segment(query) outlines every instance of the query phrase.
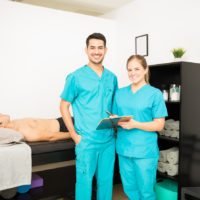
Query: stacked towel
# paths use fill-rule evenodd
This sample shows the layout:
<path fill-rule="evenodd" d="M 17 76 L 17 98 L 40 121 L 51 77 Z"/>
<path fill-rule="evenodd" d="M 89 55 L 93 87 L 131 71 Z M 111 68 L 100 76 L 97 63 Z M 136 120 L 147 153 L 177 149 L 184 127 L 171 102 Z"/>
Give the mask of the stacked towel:
<path fill-rule="evenodd" d="M 163 150 L 159 151 L 159 161 L 163 162 L 167 162 L 167 155 L 171 152 L 175 152 L 179 149 L 176 147 L 172 147 L 172 148 L 165 150 Z"/>
<path fill-rule="evenodd" d="M 178 175 L 178 164 L 175 165 L 171 164 L 167 164 L 166 171 L 169 176 L 173 176 Z"/>
<path fill-rule="evenodd" d="M 178 175 L 178 164 L 175 165 L 167 163 L 162 162 L 158 162 L 158 166 L 156 167 L 158 167 L 158 171 L 162 173 L 166 173 L 165 172 L 170 176 L 173 176 Z"/>
<path fill-rule="evenodd" d="M 170 137 L 177 138 L 179 138 L 179 121 L 176 121 L 172 119 L 168 119 L 170 120 L 166 120 L 164 129 L 163 130 L 159 132 L 159 135 Z"/>
<path fill-rule="evenodd" d="M 167 161 L 171 164 L 173 165 L 178 164 L 179 156 L 179 152 L 178 148 L 174 148 L 173 150 L 167 153 Z"/>
<path fill-rule="evenodd" d="M 178 163 L 179 155 L 179 151 L 177 147 L 172 147 L 172 148 L 165 150 L 160 151 L 159 154 L 160 155 L 158 165 L 158 171 L 162 173 L 168 172 L 166 173 L 170 176 L 174 176 L 178 174 Z"/>
<path fill-rule="evenodd" d="M 162 162 L 159 161 L 157 167 L 158 167 L 158 171 L 164 173 L 165 173 L 167 169 L 167 165 L 169 164 Z"/>
<path fill-rule="evenodd" d="M 178 130 L 179 130 L 179 121 L 175 121 L 172 119 L 168 119 L 170 120 L 166 120 L 165 125 L 165 129 Z"/>

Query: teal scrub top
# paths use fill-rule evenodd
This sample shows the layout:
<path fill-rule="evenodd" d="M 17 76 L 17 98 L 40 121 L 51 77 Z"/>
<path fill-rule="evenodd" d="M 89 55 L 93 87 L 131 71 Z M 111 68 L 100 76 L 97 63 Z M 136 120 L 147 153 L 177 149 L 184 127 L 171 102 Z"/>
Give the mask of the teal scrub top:
<path fill-rule="evenodd" d="M 134 120 L 141 122 L 151 122 L 155 118 L 161 118 L 167 116 L 167 111 L 165 103 L 163 97 L 162 92 L 158 89 L 147 84 L 134 93 L 133 93 L 131 89 L 131 85 L 120 89 L 116 93 L 113 105 L 113 114 L 116 114 L 120 116 L 127 116 L 132 115 Z M 118 154 L 129 157 L 142 158 L 153 158 L 159 156 L 159 151 L 157 143 L 157 132 L 150 132 L 139 129 L 134 129 L 128 130 L 120 127 L 117 132 L 116 150 Z"/>
<path fill-rule="evenodd" d="M 60 97 L 65 100 L 71 103 L 72 105 L 73 114 L 75 122 L 74 126 L 77 133 L 78 134 L 83 136 L 94 142 L 103 143 L 108 141 L 114 136 L 114 132 L 112 129 L 108 129 L 96 130 L 98 123 L 104 118 L 109 116 L 105 111 L 111 112 L 113 100 L 115 92 L 118 87 L 117 78 L 113 73 L 108 70 L 104 68 L 101 78 L 97 75 L 98 74 L 87 65 L 85 65 L 67 76 L 65 86 L 63 91 Z"/>

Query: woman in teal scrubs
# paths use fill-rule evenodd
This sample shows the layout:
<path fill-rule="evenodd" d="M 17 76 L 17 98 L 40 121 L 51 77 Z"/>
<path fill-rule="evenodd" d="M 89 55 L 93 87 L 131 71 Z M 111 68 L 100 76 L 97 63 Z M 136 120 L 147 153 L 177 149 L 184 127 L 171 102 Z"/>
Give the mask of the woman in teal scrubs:
<path fill-rule="evenodd" d="M 157 164 L 159 156 L 159 151 L 157 143 L 157 136 L 156 131 L 160 131 L 164 128 L 165 118 L 167 115 L 167 111 L 163 97 L 162 92 L 149 84 L 149 75 L 148 77 L 149 70 L 145 58 L 139 55 L 134 55 L 128 58 L 127 65 L 128 75 L 131 82 L 133 82 L 129 86 L 119 89 L 116 93 L 113 106 L 113 113 L 120 116 L 132 115 L 133 117 L 129 122 L 119 122 L 120 127 L 117 134 L 116 148 L 119 158 L 119 163 L 120 173 L 123 185 L 124 191 L 130 200 L 155 200 L 154 186 L 156 179 Z"/>

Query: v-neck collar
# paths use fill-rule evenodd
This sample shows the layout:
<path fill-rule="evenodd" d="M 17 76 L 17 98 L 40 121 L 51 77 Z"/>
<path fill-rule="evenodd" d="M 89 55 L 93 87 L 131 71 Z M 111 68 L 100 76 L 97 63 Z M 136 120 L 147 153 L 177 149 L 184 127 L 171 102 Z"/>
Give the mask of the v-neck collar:
<path fill-rule="evenodd" d="M 97 78 L 101 80 L 103 77 L 105 73 L 106 70 L 103 65 L 103 70 L 101 76 L 101 77 L 90 67 L 87 65 L 84 66 L 88 68 L 89 68 L 92 73 L 95 74 L 96 77 L 99 77 Z"/>
<path fill-rule="evenodd" d="M 145 87 L 149 86 L 149 84 L 146 84 L 144 85 L 140 88 L 134 93 L 131 88 L 131 83 L 129 86 L 130 92 L 133 94 L 131 95 L 136 95 L 142 91 Z"/>

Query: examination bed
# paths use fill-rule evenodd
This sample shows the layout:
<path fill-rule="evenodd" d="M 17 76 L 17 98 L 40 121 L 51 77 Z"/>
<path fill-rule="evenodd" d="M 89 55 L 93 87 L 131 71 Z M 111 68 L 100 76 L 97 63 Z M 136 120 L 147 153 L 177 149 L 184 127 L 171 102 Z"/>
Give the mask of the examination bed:
<path fill-rule="evenodd" d="M 44 178 L 44 186 L 42 190 L 43 194 L 39 197 L 50 197 L 53 199 L 58 199 L 64 197 L 70 200 L 74 200 L 75 188 L 75 161 L 74 164 L 64 167 L 45 171 L 41 171 L 35 172 Z M 32 152 L 32 162 L 33 167 L 38 165 L 42 165 L 44 164 L 75 160 L 75 146 L 74 142 L 70 139 L 68 140 L 59 141 L 53 142 L 28 142 L 27 144 L 31 146 Z M 118 163 L 118 160 L 116 156 L 115 170 L 114 177 L 114 184 L 120 182 Z M 39 199 L 37 195 L 35 196 L 34 191 L 29 191 L 33 200 L 34 195 L 35 199 Z M 45 177 L 47 181 L 45 184 Z M 93 193 L 93 198 L 95 195 Z"/>
<path fill-rule="evenodd" d="M 64 140 L 52 142 L 27 142 L 27 144 L 31 147 L 32 153 L 32 166 L 47 164 L 51 163 L 67 161 L 76 159 L 75 158 L 74 146 L 74 142 L 70 139 L 66 140 Z"/>
<path fill-rule="evenodd" d="M 32 160 L 33 172 L 38 174 L 39 176 L 43 178 L 44 182 L 44 186 L 40 188 L 31 189 L 28 194 L 30 199 L 36 199 L 45 198 L 56 199 L 64 197 L 68 197 L 69 199 L 73 199 L 75 187 L 75 149 L 74 151 L 75 143 L 70 139 L 65 140 L 52 142 L 26 142 L 31 147 L 32 153 Z M 64 163 L 65 165 L 59 166 L 59 163 Z M 43 166 L 47 166 L 48 169 L 43 169 Z M 49 166 L 54 166 L 49 168 Z"/>

